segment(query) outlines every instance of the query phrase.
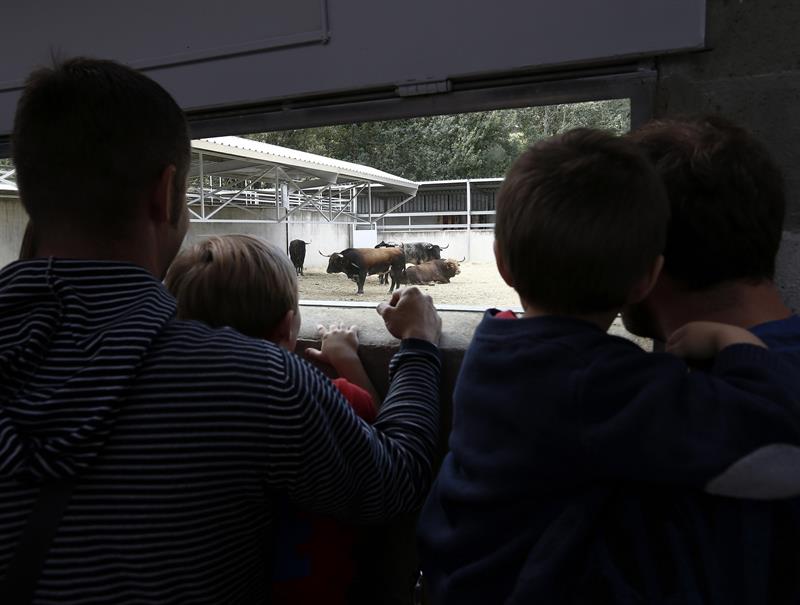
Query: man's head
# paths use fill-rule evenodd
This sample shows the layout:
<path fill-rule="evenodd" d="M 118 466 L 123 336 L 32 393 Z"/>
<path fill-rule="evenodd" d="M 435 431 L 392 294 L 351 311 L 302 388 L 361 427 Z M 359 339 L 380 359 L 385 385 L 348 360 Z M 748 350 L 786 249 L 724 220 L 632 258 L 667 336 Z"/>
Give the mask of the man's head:
<path fill-rule="evenodd" d="M 781 172 L 764 146 L 746 131 L 721 118 L 708 116 L 684 121 L 670 120 L 651 122 L 628 136 L 651 158 L 666 188 L 671 206 L 671 215 L 665 252 L 664 274 L 691 290 L 707 289 L 731 280 L 763 281 L 773 279 L 776 255 L 780 244 L 786 203 Z"/>
<path fill-rule="evenodd" d="M 587 129 L 578 129 L 535 144 L 518 159 L 507 174 L 497 199 L 496 246 L 499 267 L 504 277 L 517 291 L 524 302 L 547 312 L 561 314 L 589 314 L 616 310 L 637 296 L 644 279 L 652 274 L 663 248 L 669 209 L 663 189 L 650 163 L 632 144 L 609 133 Z"/>
<path fill-rule="evenodd" d="M 685 308 L 688 315 L 680 320 L 713 319 L 752 324 L 756 319 L 732 317 L 726 307 L 740 305 L 747 292 L 771 292 L 776 257 L 780 243 L 786 204 L 781 172 L 764 146 L 745 130 L 722 118 L 708 116 L 681 120 L 665 120 L 651 122 L 627 137 L 649 156 L 665 186 L 670 201 L 671 211 L 662 276 L 652 293 L 642 304 L 626 309 L 624 315 L 626 326 L 635 333 L 665 339 L 670 321 L 665 323 L 664 311 L 674 313 L 677 307 Z"/>
<path fill-rule="evenodd" d="M 213 327 L 229 326 L 248 336 L 268 339 L 293 351 L 299 329 L 298 288 L 295 270 L 289 258 L 275 246 L 248 235 L 226 235 L 210 237 L 180 252 L 170 267 L 165 280 L 166 286 L 178 300 L 178 318 L 199 320 Z"/>
<path fill-rule="evenodd" d="M 12 138 L 12 150 L 22 202 L 41 236 L 59 230 L 69 229 L 83 237 L 117 238 L 129 235 L 127 230 L 160 185 L 169 188 L 162 196 L 168 197 L 167 219 L 176 229 L 185 218 L 185 190 L 190 158 L 190 143 L 184 115 L 170 95 L 158 84 L 132 69 L 110 61 L 75 58 L 51 68 L 38 69 L 30 75 L 17 107 Z"/>

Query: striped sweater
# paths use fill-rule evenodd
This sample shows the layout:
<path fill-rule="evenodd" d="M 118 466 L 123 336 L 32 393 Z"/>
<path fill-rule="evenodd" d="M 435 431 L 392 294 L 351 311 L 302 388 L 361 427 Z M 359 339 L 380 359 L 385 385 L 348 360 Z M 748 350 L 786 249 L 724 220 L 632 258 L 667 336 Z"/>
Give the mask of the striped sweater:
<path fill-rule="evenodd" d="M 439 358 L 435 346 L 422 341 L 404 340 L 390 367 L 391 387 L 373 427 L 359 420 L 329 380 L 299 358 L 266 341 L 247 338 L 230 329 L 213 330 L 200 323 L 175 320 L 175 300 L 152 275 L 140 267 L 122 263 L 41 259 L 12 263 L 0 272 L 0 574 L 2 578 L 43 480 L 77 476 L 75 490 L 47 557 L 35 596 L 35 603 L 265 603 L 269 590 L 268 556 L 273 494 L 283 493 L 307 510 L 359 521 L 379 521 L 420 506 L 431 479 L 438 421 Z"/>

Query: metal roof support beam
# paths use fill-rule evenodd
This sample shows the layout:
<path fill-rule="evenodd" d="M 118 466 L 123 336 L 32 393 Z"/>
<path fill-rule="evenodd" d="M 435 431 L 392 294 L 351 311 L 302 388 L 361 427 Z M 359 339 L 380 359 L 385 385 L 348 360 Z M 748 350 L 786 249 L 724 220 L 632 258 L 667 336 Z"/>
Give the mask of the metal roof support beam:
<path fill-rule="evenodd" d="M 376 222 L 382 219 L 389 214 L 395 210 L 401 207 L 411 200 L 417 196 L 414 194 L 409 196 L 402 201 L 398 203 L 392 207 L 384 213 L 374 219 Z"/>
<path fill-rule="evenodd" d="M 358 223 L 369 224 L 371 224 L 371 221 L 369 221 L 358 216 L 357 215 L 350 212 L 343 212 L 344 216 L 349 217 L 353 219 Z"/>
<path fill-rule="evenodd" d="M 350 193 L 350 198 L 346 205 L 344 203 L 341 209 L 333 219 L 336 220 L 346 210 L 350 208 L 353 201 L 364 189 L 367 185 L 366 183 L 362 183 L 357 191 L 354 194 L 353 191 L 359 185 L 355 185 L 345 190 Z M 340 190 L 340 195 L 342 193 Z"/>
<path fill-rule="evenodd" d="M 305 200 L 295 208 L 287 211 L 287 216 L 301 210 L 311 204 L 314 204 L 314 206 L 321 214 L 321 211 L 318 206 L 316 206 L 315 202 L 317 199 L 321 199 L 321 195 L 316 198 L 307 196 L 301 192 Z"/>
<path fill-rule="evenodd" d="M 253 179 L 252 177 L 242 177 L 235 180 L 231 186 L 220 187 L 210 192 L 208 195 L 212 197 L 241 184 L 245 185 L 244 189 L 251 187 L 254 182 L 261 178 L 272 170 L 277 168 L 277 166 L 270 165 L 265 171 Z M 201 182 L 201 187 L 205 187 Z M 251 181 L 249 185 L 247 181 Z"/>
<path fill-rule="evenodd" d="M 235 195 L 226 201 L 219 207 L 209 214 L 206 218 L 211 218 L 225 207 L 236 199 L 240 195 L 246 190 L 252 186 L 253 181 L 249 182 L 251 183 L 246 183 Z M 257 180 L 264 177 L 267 173 L 271 171 L 274 167 L 269 167 L 263 171 L 255 180 Z"/>
<path fill-rule="evenodd" d="M 297 207 L 288 211 L 287 216 L 292 214 L 311 204 L 314 204 L 314 206 L 324 219 L 324 212 L 314 203 L 318 200 L 321 201 L 324 197 L 324 189 L 320 189 L 320 195 L 311 197 L 306 194 L 301 188 L 297 188 L 297 192 L 305 201 L 303 202 Z M 298 183 L 292 179 L 289 175 L 279 168 L 278 170 L 284 174 L 289 182 L 298 187 Z"/>

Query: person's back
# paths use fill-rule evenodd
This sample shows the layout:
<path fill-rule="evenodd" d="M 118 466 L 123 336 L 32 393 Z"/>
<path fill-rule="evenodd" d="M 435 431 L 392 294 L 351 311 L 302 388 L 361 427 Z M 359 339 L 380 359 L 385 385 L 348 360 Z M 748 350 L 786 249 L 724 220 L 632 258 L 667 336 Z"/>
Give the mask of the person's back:
<path fill-rule="evenodd" d="M 781 171 L 764 146 L 745 130 L 719 117 L 707 116 L 687 119 L 656 121 L 628 135 L 651 159 L 667 188 L 672 210 L 662 275 L 650 295 L 641 303 L 627 308 L 622 316 L 631 332 L 663 340 L 682 322 L 700 320 L 722 321 L 746 328 L 763 340 L 786 364 L 785 381 L 790 389 L 794 376 L 800 374 L 800 318 L 785 305 L 773 280 L 776 256 L 780 243 L 786 202 Z M 688 490 L 616 491 L 599 526 L 611 546 L 606 554 L 607 579 L 643 603 L 675 602 L 718 603 L 794 603 L 800 599 L 800 550 L 800 500 L 794 498 L 775 500 L 731 499 Z M 788 448 L 774 448 L 769 463 L 774 473 L 787 465 Z"/>
<path fill-rule="evenodd" d="M 182 250 L 172 263 L 164 281 L 166 287 L 176 298 L 179 318 L 198 320 L 214 327 L 230 327 L 247 336 L 266 339 L 289 351 L 295 351 L 301 320 L 296 272 L 286 255 L 274 245 L 249 235 L 230 234 L 208 237 Z M 346 603 L 355 575 L 353 551 L 356 535 L 354 527 L 323 515 L 313 515 L 294 506 L 288 497 L 276 494 L 274 501 L 274 536 L 272 541 L 270 602 L 276 605 L 324 602 L 334 605 Z M 357 328 L 318 326 L 322 349 L 306 348 L 306 355 L 333 368 L 340 375 L 333 383 L 360 418 L 371 424 L 375 421 L 379 397 L 358 356 Z"/>
<path fill-rule="evenodd" d="M 159 281 L 177 251 L 188 224 L 184 193 L 189 163 L 189 143 L 184 118 L 172 99 L 152 81 L 116 63 L 76 59 L 32 76 L 18 108 L 13 141 L 21 197 L 35 228 L 33 259 L 13 263 L 0 271 L 0 586 L 3 602 L 70 603 L 225 603 L 265 602 L 269 589 L 268 542 L 274 493 L 285 494 L 310 510 L 363 520 L 379 520 L 415 508 L 425 495 L 437 434 L 438 354 L 434 345 L 440 323 L 431 304 L 416 291 L 405 291 L 380 308 L 391 332 L 404 339 L 391 367 L 394 378 L 374 427 L 362 424 L 329 381 L 308 364 L 274 344 L 176 317 L 176 302 Z M 49 490 L 64 494 L 65 511 L 51 511 L 47 520 L 27 523 L 33 509 L 47 506 Z M 82 186 L 63 191 L 63 173 L 76 174 L 74 163 L 82 165 Z M 54 536 L 49 544 L 45 524 L 53 527 Z"/>
<path fill-rule="evenodd" d="M 693 326 L 675 335 L 674 352 L 697 353 L 705 330 L 717 331 L 708 348 L 721 349 L 710 375 L 688 373 L 686 363 L 669 354 L 648 354 L 630 342 L 605 333 L 621 306 L 644 298 L 657 277 L 666 228 L 667 201 L 651 165 L 632 145 L 597 132 L 578 131 L 535 145 L 510 169 L 498 198 L 495 250 L 500 274 L 518 291 L 526 315 L 514 320 L 490 310 L 477 329 L 464 360 L 454 396 L 454 420 L 449 452 L 424 508 L 418 534 L 426 582 L 434 603 L 623 602 L 632 595 L 604 583 L 609 542 L 598 537 L 599 522 L 617 486 L 707 489 L 730 495 L 760 487 L 729 481 L 724 472 L 748 453 L 782 442 L 796 444 L 800 424 L 788 386 L 773 384 L 782 371 L 776 355 L 753 345 L 759 341 L 744 330 L 720 325 Z"/>

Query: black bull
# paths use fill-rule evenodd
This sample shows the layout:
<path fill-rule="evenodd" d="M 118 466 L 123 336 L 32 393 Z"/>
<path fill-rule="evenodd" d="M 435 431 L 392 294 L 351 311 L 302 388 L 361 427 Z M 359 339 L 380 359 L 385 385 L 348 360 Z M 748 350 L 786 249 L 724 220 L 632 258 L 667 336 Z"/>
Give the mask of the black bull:
<path fill-rule="evenodd" d="M 438 245 L 427 242 L 412 242 L 408 243 L 388 242 L 382 240 L 375 248 L 397 247 L 403 250 L 407 263 L 419 264 L 434 260 L 439 260 L 441 257 L 441 251 L 449 247 L 449 244 L 443 247 Z M 382 284 L 389 280 L 383 273 L 380 277 L 380 283 Z"/>
<path fill-rule="evenodd" d="M 426 242 L 396 243 L 382 241 L 374 247 L 376 248 L 395 247 L 402 248 L 406 258 L 406 263 L 419 264 L 433 260 L 437 260 L 441 258 L 441 250 L 447 249 L 449 245 L 444 247 L 434 244 Z"/>
<path fill-rule="evenodd" d="M 357 294 L 363 294 L 363 288 L 367 275 L 389 272 L 391 278 L 390 293 L 399 286 L 402 273 L 405 266 L 405 256 L 401 248 L 349 248 L 338 253 L 334 253 L 330 255 L 320 254 L 329 258 L 327 273 L 345 273 L 349 278 L 357 280 Z"/>
<path fill-rule="evenodd" d="M 295 239 L 290 242 L 289 247 L 289 255 L 297 274 L 297 275 L 303 276 L 303 268 L 306 251 L 306 245 L 312 243 L 303 241 L 304 240 Z"/>

